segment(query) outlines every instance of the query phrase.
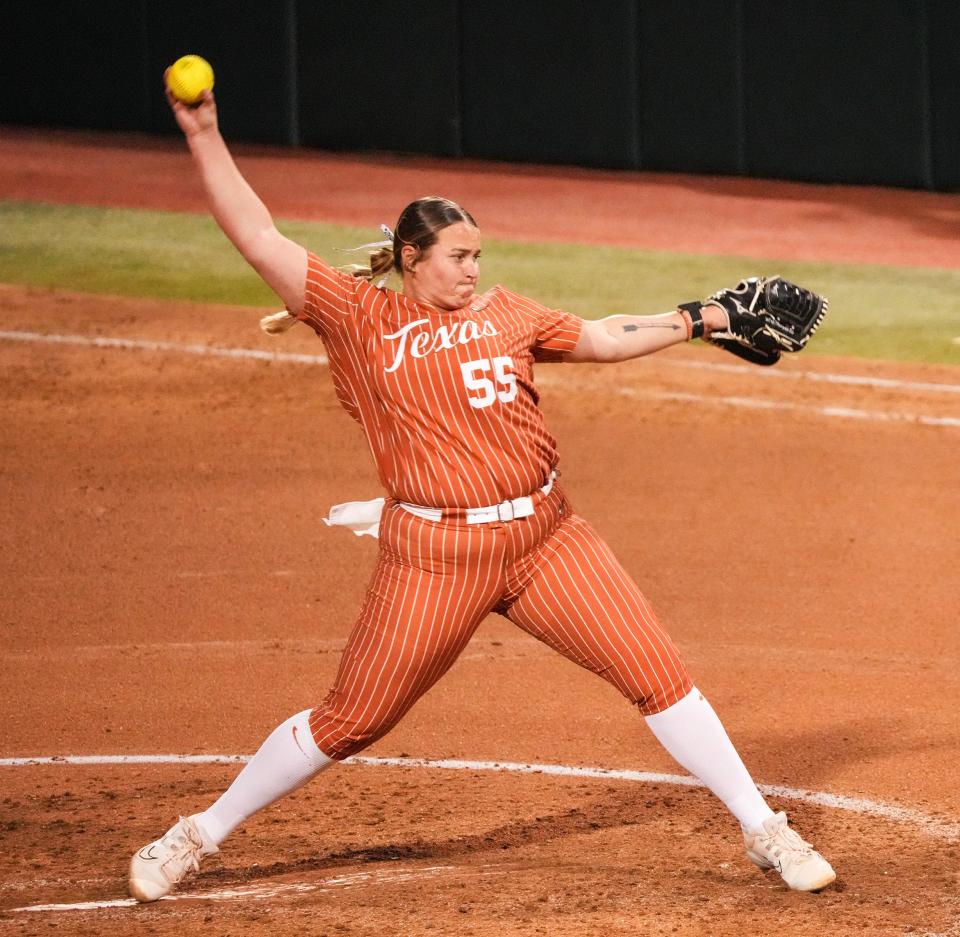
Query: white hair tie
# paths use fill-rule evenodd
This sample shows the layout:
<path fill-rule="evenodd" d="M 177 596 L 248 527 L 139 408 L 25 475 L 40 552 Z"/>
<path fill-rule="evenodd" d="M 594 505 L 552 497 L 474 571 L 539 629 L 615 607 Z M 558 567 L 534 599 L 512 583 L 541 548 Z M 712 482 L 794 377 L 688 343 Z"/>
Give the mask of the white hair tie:
<path fill-rule="evenodd" d="M 386 236 L 386 240 L 365 243 L 352 248 L 335 248 L 341 252 L 354 252 L 368 249 L 391 248 L 394 246 L 394 235 L 391 229 L 385 223 L 379 226 L 382 233 Z"/>

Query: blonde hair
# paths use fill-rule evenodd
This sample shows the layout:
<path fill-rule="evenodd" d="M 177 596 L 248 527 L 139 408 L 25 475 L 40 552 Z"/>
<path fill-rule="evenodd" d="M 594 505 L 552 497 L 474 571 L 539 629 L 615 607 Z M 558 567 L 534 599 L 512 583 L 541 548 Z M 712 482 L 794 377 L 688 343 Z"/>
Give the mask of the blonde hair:
<path fill-rule="evenodd" d="M 394 270 L 394 247 L 392 242 L 389 246 L 383 246 L 370 252 L 368 266 L 359 271 L 354 272 L 354 276 L 362 276 L 370 281 L 385 279 Z"/>

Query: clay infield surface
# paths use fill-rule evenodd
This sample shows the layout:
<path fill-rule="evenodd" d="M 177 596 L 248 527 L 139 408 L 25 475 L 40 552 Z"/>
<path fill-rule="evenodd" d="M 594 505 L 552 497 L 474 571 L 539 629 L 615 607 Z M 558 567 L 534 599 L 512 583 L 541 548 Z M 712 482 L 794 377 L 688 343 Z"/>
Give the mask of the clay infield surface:
<path fill-rule="evenodd" d="M 133 908 L 124 902 L 128 855 L 183 814 L 203 809 L 236 774 L 235 764 L 0 764 L 0 934 L 103 933 L 406 935 L 880 935 L 960 933 L 960 723 L 957 451 L 960 444 L 960 372 L 955 368 L 796 356 L 771 373 L 736 367 L 721 353 L 686 347 L 622 366 L 540 366 L 538 380 L 561 454 L 562 482 L 577 509 L 597 526 L 656 606 L 759 783 L 791 789 L 770 797 L 837 867 L 838 884 L 817 895 L 794 894 L 747 863 L 735 824 L 703 789 L 670 781 L 493 770 L 508 763 L 680 774 L 618 694 L 495 616 L 483 624 L 463 657 L 393 733 L 364 754 L 380 761 L 342 766 L 250 821 L 174 900 Z M 196 346 L 322 356 L 322 345 L 304 328 L 271 340 L 256 329 L 258 311 L 0 285 L 2 412 L 0 534 L 3 543 L 1 757 L 249 754 L 278 722 L 325 694 L 374 561 L 375 543 L 321 525 L 329 504 L 380 494 L 363 438 L 337 403 L 322 362 L 194 353 Z M 373 225 L 443 182 L 501 237 L 602 239 L 641 246 L 665 234 L 636 223 L 637 199 L 658 218 L 681 217 L 691 191 L 729 219 L 730 242 L 659 240 L 658 248 L 790 257 L 958 265 L 947 197 L 499 167 L 265 151 L 241 150 L 244 167 L 277 215 Z M 0 197 L 202 209 L 180 143 L 16 131 L 0 137 Z M 761 203 L 791 224 L 781 243 L 732 212 Z M 319 192 L 335 172 L 342 198 L 300 197 L 305 180 Z M 886 197 L 883 221 L 865 226 L 868 205 Z M 591 203 L 606 205 L 602 232 L 587 225 Z M 475 761 L 473 768 L 416 764 L 415 759 Z"/>

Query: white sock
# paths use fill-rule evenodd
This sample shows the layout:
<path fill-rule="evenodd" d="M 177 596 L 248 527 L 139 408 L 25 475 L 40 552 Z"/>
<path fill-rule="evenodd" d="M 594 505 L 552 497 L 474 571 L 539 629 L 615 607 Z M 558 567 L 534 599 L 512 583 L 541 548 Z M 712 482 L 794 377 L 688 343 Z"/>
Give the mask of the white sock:
<path fill-rule="evenodd" d="M 662 712 L 646 717 L 646 722 L 658 740 L 682 767 L 695 776 L 723 802 L 745 830 L 757 830 L 773 813 L 761 795 L 710 704 L 695 687 L 686 697 Z"/>
<path fill-rule="evenodd" d="M 310 710 L 305 710 L 288 719 L 272 732 L 222 796 L 207 810 L 190 818 L 199 823 L 212 842 L 217 846 L 240 824 L 254 813 L 299 788 L 319 772 L 334 762 L 316 746 L 309 724 Z"/>

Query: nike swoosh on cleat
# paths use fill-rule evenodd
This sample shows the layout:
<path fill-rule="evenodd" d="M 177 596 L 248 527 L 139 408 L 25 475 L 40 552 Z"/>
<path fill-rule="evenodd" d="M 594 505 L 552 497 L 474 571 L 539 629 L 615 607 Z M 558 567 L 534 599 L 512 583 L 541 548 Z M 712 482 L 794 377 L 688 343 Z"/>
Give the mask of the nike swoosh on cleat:
<path fill-rule="evenodd" d="M 156 860 L 157 857 L 151 853 L 156 848 L 154 843 L 140 850 L 138 854 L 139 858 L 146 860 Z"/>

